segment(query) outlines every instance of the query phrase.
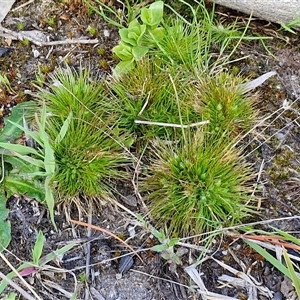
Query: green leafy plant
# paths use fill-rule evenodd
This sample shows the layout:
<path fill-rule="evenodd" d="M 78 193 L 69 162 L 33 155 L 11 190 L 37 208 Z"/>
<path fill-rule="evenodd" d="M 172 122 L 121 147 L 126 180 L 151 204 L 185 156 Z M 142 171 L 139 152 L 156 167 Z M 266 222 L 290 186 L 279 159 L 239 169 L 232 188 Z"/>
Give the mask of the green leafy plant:
<path fill-rule="evenodd" d="M 27 163 L 15 156 L 9 151 L 5 149 L 0 150 L 1 158 L 0 203 L 0 218 L 1 222 L 0 235 L 0 251 L 1 251 L 8 246 L 11 237 L 10 232 L 10 222 L 7 221 L 8 211 L 6 207 L 6 199 L 15 194 L 25 194 L 29 197 L 35 198 L 40 201 L 44 201 L 45 194 L 41 182 L 37 179 L 30 177 L 26 174 L 36 172 L 38 168 L 35 166 Z M 5 125 L 0 134 L 0 143 L 13 143 L 21 139 L 24 132 L 12 123 L 21 124 L 27 119 L 27 113 L 36 107 L 31 101 L 26 103 L 21 103 L 13 108 L 10 116 L 4 119 Z"/>
<path fill-rule="evenodd" d="M 57 250 L 42 257 L 43 250 L 45 239 L 43 233 L 40 231 L 37 237 L 34 247 L 32 251 L 32 261 L 23 263 L 15 270 L 7 274 L 5 278 L 11 279 L 17 276 L 26 276 L 34 274 L 46 268 L 48 263 L 72 249 L 77 243 L 71 243 Z M 3 292 L 9 283 L 5 280 L 2 280 L 0 284 L 0 296 Z"/>
<path fill-rule="evenodd" d="M 150 48 L 154 45 L 156 40 L 160 40 L 164 37 L 165 33 L 164 27 L 158 27 L 163 18 L 163 8 L 164 4 L 163 1 L 157 1 L 150 4 L 149 8 L 143 7 L 140 13 L 140 17 L 142 24 L 138 21 L 137 17 L 129 23 L 128 28 L 120 28 L 119 33 L 121 38 L 121 42 L 111 50 L 122 60 L 116 67 L 115 71 L 119 74 L 123 72 L 126 72 L 134 68 L 135 62 L 141 60 L 148 52 Z"/>
<path fill-rule="evenodd" d="M 146 176 L 140 179 L 139 185 L 141 190 L 145 193 L 145 200 L 149 207 L 152 215 L 159 225 L 167 224 L 170 236 L 189 235 L 197 234 L 207 231 L 214 230 L 221 227 L 240 223 L 242 219 L 250 213 L 255 213 L 250 204 L 252 188 L 247 187 L 247 182 L 252 178 L 251 169 L 243 160 L 238 150 L 233 149 L 226 136 L 213 140 L 204 131 L 199 129 L 196 133 L 186 134 L 186 140 L 180 144 L 165 145 L 161 143 L 153 147 L 152 156 L 150 160 Z"/>
<path fill-rule="evenodd" d="M 175 252 L 174 246 L 179 242 L 179 238 L 173 238 L 171 239 L 167 237 L 166 236 L 163 230 L 158 231 L 154 229 L 151 232 L 158 240 L 161 243 L 158 245 L 156 245 L 152 247 L 151 248 L 152 251 L 159 252 L 163 258 L 176 264 L 180 264 L 181 262 L 179 253 Z"/>
<path fill-rule="evenodd" d="M 51 219 L 54 226 L 56 227 L 54 220 L 54 199 L 52 182 L 56 169 L 54 152 L 50 144 L 48 135 L 46 131 L 46 120 L 47 116 L 46 107 L 43 103 L 43 105 L 40 119 L 37 113 L 35 113 L 35 121 L 39 132 L 34 132 L 26 128 L 25 124 L 21 125 L 8 119 L 8 123 L 9 123 L 23 132 L 37 143 L 40 148 L 36 149 L 25 145 L 6 142 L 0 142 L 0 148 L 8 150 L 9 151 L 4 151 L 4 154 L 12 157 L 7 159 L 12 165 L 17 167 L 21 171 L 17 175 L 5 177 L 4 186 L 8 186 L 12 190 L 11 193 L 28 194 L 40 200 L 44 192 L 44 200 L 49 210 Z M 70 113 L 69 115 L 62 125 L 56 139 L 56 143 L 61 142 L 65 135 L 72 116 Z M 42 178 L 43 188 L 42 187 L 39 180 L 36 178 Z M 26 163 L 22 165 L 21 160 Z M 37 194 L 33 194 L 35 190 Z M 29 170 L 27 165 L 30 165 Z M 12 189 L 14 186 L 16 190 Z M 31 177 L 34 180 L 30 180 Z"/>
<path fill-rule="evenodd" d="M 140 214 L 136 215 L 137 218 L 145 229 L 150 231 L 153 236 L 158 240 L 160 244 L 151 247 L 151 250 L 160 253 L 161 257 L 173 264 L 178 265 L 182 263 L 180 258 L 183 254 L 179 251 L 176 251 L 174 247 L 178 244 L 179 240 L 179 238 L 172 238 L 170 239 L 165 233 L 163 229 L 159 231 L 149 224 L 146 221 Z"/>

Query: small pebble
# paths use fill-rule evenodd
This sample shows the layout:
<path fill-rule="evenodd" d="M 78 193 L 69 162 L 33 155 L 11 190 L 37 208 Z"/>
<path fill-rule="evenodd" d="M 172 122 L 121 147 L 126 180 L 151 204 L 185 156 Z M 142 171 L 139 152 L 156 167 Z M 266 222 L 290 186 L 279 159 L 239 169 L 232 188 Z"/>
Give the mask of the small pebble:
<path fill-rule="evenodd" d="M 134 262 L 132 256 L 126 255 L 128 256 L 123 256 L 120 261 L 119 266 L 119 271 L 122 275 L 123 274 L 129 271 L 129 270 L 133 265 Z"/>
<path fill-rule="evenodd" d="M 11 50 L 12 49 L 8 48 L 0 47 L 0 57 L 7 55 L 8 55 Z"/>
<path fill-rule="evenodd" d="M 123 200 L 125 203 L 126 204 L 130 206 L 135 207 L 137 206 L 137 200 L 136 196 L 133 195 L 129 195 L 125 197 L 124 196 Z"/>
<path fill-rule="evenodd" d="M 279 291 L 277 291 L 274 295 L 272 299 L 273 300 L 283 300 L 284 298 L 283 299 L 283 294 Z"/>

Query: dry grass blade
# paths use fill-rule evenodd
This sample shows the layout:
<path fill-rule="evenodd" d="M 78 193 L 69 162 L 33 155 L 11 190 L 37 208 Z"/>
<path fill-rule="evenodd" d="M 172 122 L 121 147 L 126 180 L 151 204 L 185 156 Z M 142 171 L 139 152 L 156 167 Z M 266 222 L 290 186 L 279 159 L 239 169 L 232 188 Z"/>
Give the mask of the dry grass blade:
<path fill-rule="evenodd" d="M 47 286 L 48 287 L 52 288 L 58 291 L 63 294 L 63 295 L 69 299 L 71 299 L 74 295 L 74 293 L 66 291 L 66 290 L 61 287 L 61 286 L 54 282 L 49 280 L 43 280 L 43 285 Z"/>
<path fill-rule="evenodd" d="M 269 243 L 275 245 L 283 246 L 285 248 L 296 250 L 300 250 L 300 246 L 290 243 L 285 242 L 286 238 L 281 236 L 275 235 L 247 235 L 249 234 L 242 235 L 236 234 L 235 236 L 240 238 L 252 241 L 259 241 Z"/>
<path fill-rule="evenodd" d="M 41 300 L 41 299 L 36 293 L 33 289 L 19 273 L 11 264 L 4 255 L 0 252 L 0 256 L 2 259 L 18 277 L 21 281 L 31 293 L 35 296 L 37 300 Z M 5 279 L 8 283 L 9 281 Z"/>
<path fill-rule="evenodd" d="M 197 285 L 199 288 L 200 289 L 199 292 L 204 300 L 238 300 L 238 298 L 236 298 L 230 297 L 215 293 L 207 291 L 199 273 L 193 265 L 191 266 L 189 266 L 184 269 L 185 271 Z"/>
<path fill-rule="evenodd" d="M 40 299 L 42 298 L 35 298 L 33 297 L 18 285 L 12 281 L 12 280 L 8 278 L 1 272 L 0 273 L 0 278 L 3 280 L 7 281 L 10 286 L 12 287 L 21 294 L 24 298 L 28 300 L 33 300 Z"/>
<path fill-rule="evenodd" d="M 140 255 L 129 245 L 120 238 L 114 234 L 109 231 L 97 226 L 83 222 L 70 219 L 71 222 L 78 225 L 89 227 L 93 229 L 97 230 L 109 235 L 119 241 L 132 251 L 139 259 L 144 265 L 144 262 Z"/>
<path fill-rule="evenodd" d="M 268 297 L 272 298 L 272 292 L 266 287 L 264 287 L 258 284 L 256 284 L 252 278 L 243 272 L 239 271 L 224 263 L 212 257 L 209 257 L 212 259 L 220 265 L 221 267 L 235 275 L 235 277 L 241 278 L 242 279 L 249 285 L 255 288 Z"/>

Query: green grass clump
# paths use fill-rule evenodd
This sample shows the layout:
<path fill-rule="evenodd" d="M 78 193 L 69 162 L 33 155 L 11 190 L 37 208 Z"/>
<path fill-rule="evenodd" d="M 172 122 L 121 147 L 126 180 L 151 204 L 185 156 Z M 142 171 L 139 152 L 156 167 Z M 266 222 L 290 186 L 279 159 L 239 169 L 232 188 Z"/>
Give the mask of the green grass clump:
<path fill-rule="evenodd" d="M 137 63 L 137 68 L 121 76 L 109 84 L 112 91 L 112 97 L 113 101 L 108 103 L 109 107 L 106 111 L 113 111 L 119 113 L 119 126 L 131 132 L 136 136 L 145 139 L 157 138 L 158 137 L 173 140 L 181 136 L 181 128 L 159 126 L 155 126 L 150 124 L 135 124 L 136 120 L 151 122 L 160 122 L 170 124 L 183 124 L 187 125 L 197 120 L 197 122 L 201 121 L 201 116 L 193 109 L 194 97 L 196 90 L 196 86 L 192 84 L 188 71 L 170 66 L 166 69 L 160 60 L 151 60 L 147 58 Z"/>
<path fill-rule="evenodd" d="M 203 131 L 199 130 L 180 145 L 171 145 L 167 146 L 162 143 L 152 149 L 153 155 L 148 167 L 148 175 L 142 179 L 139 186 L 145 194 L 145 199 L 149 206 L 151 214 L 160 225 L 167 224 L 170 236 L 193 235 L 238 223 L 253 210 L 249 203 L 252 190 L 246 183 L 252 178 L 251 169 L 243 160 L 238 150 L 232 149 L 226 138 L 220 138 L 212 142 Z"/>
<path fill-rule="evenodd" d="M 257 120 L 257 112 L 255 109 L 257 99 L 256 95 L 245 94 L 240 87 L 243 82 L 243 78 L 236 76 L 234 76 L 227 72 L 223 72 L 207 76 L 201 76 L 196 80 L 197 90 L 197 95 L 195 95 L 195 104 L 194 109 L 201 115 L 203 119 L 211 120 L 208 129 L 209 133 L 222 134 L 226 131 L 230 139 L 230 135 L 234 137 L 238 134 L 250 130 L 255 120 Z"/>
<path fill-rule="evenodd" d="M 166 67 L 161 60 L 152 60 L 147 58 L 137 63 L 135 69 L 119 77 L 109 84 L 112 91 L 112 101 L 107 103 L 107 110 L 119 114 L 119 126 L 144 139 L 159 138 L 170 140 L 176 140 L 182 136 L 182 128 L 150 125 L 154 122 L 182 125 L 188 125 L 207 120 L 211 123 L 207 129 L 212 134 L 221 134 L 225 131 L 230 135 L 235 136 L 250 129 L 257 115 L 255 109 L 256 95 L 245 94 L 240 87 L 243 81 L 242 77 L 234 76 L 227 72 L 220 72 L 207 75 L 201 74 L 193 74 L 184 67 L 180 66 L 176 67 L 170 66 Z M 136 124 L 136 120 L 149 122 L 149 124 Z"/>
<path fill-rule="evenodd" d="M 114 116 L 106 113 L 101 105 L 107 97 L 103 84 L 98 82 L 93 82 L 89 77 L 88 71 L 83 71 L 77 73 L 69 68 L 57 70 L 51 77 L 52 82 L 49 86 L 49 90 L 41 89 L 39 93 L 39 98 L 45 100 L 49 115 L 47 121 L 47 130 L 54 150 L 56 163 L 56 173 L 53 180 L 56 184 L 56 190 L 60 197 L 69 198 L 73 198 L 82 195 L 88 197 L 107 196 L 111 195 L 112 187 L 111 183 L 118 179 L 122 179 L 127 176 L 122 168 L 128 160 L 123 142 L 125 141 L 125 135 L 118 130 Z M 64 137 L 58 144 L 54 142 L 57 138 L 60 129 L 64 121 L 71 112 L 72 117 Z"/>

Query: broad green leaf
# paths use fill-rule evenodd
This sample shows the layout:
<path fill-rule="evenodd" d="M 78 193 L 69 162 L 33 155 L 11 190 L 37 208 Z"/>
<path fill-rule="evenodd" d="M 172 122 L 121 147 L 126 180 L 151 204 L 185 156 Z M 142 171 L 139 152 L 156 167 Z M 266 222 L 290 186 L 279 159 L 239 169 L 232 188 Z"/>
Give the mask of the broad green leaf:
<path fill-rule="evenodd" d="M 19 158 L 20 157 L 6 155 L 5 158 L 5 163 L 7 163 L 11 165 L 14 169 L 16 169 L 16 172 L 28 173 L 32 173 L 38 171 L 36 170 L 40 169 L 31 163 L 29 163 L 23 159 Z M 13 172 L 15 173 L 15 171 L 10 171 Z M 41 162 L 43 163 L 42 160 Z M 30 158 L 32 158 L 31 156 Z"/>
<path fill-rule="evenodd" d="M 43 231 L 39 231 L 39 233 L 36 240 L 34 247 L 32 251 L 33 261 L 33 263 L 37 265 L 42 254 L 45 240 L 44 236 L 42 232 Z"/>
<path fill-rule="evenodd" d="M 151 34 L 154 36 L 157 41 L 161 41 L 164 37 L 165 39 L 166 33 L 166 32 L 164 28 L 161 27 L 157 27 L 159 28 L 156 28 L 152 30 L 151 29 Z"/>
<path fill-rule="evenodd" d="M 64 246 L 61 248 L 46 255 L 41 258 L 40 259 L 38 263 L 39 266 L 42 266 L 53 260 L 58 257 L 64 254 L 70 250 L 75 246 L 78 244 L 74 242 L 73 242 L 69 244 Z"/>
<path fill-rule="evenodd" d="M 41 202 L 43 202 L 45 198 L 44 189 L 42 183 L 37 180 L 31 180 L 31 181 L 24 179 L 19 175 L 15 175 L 11 174 L 10 175 L 5 177 L 3 184 L 8 197 L 12 196 L 14 194 L 26 195 L 31 198 L 34 198 Z"/>
<path fill-rule="evenodd" d="M 15 300 L 17 296 L 17 294 L 13 292 L 10 292 L 8 295 L 3 298 L 3 300 Z"/>
<path fill-rule="evenodd" d="M 145 47 L 144 47 L 137 46 L 132 48 L 132 53 L 136 61 L 138 61 L 144 57 L 147 53 L 149 49 Z"/>
<path fill-rule="evenodd" d="M 13 142 L 17 139 L 21 137 L 23 130 L 20 128 L 16 128 L 14 124 L 18 124 L 19 125 L 23 124 L 23 114 L 33 109 L 36 105 L 36 103 L 32 101 L 27 101 L 29 102 L 20 103 L 15 106 L 12 110 L 11 115 L 5 118 L 4 119 L 5 126 L 4 127 L 0 135 L 0 142 Z"/>
<path fill-rule="evenodd" d="M 55 204 L 53 193 L 50 186 L 51 182 L 51 178 L 50 176 L 45 179 L 45 199 L 47 206 L 49 210 L 50 216 L 50 220 L 51 218 L 52 223 L 56 230 L 58 230 L 57 229 L 54 218 L 54 202 Z"/>
<path fill-rule="evenodd" d="M 141 19 L 143 22 L 144 23 L 151 27 L 152 30 L 156 25 L 157 27 L 162 20 L 163 16 L 164 1 L 155 1 L 157 2 L 153 2 L 149 7 L 150 8 L 145 8 L 145 7 L 141 9 Z"/>
<path fill-rule="evenodd" d="M 11 226 L 9 221 L 7 221 L 7 219 L 9 211 L 6 207 L 6 198 L 4 195 L 3 189 L 2 191 L 1 189 L 0 196 L 0 251 L 1 251 L 9 245 L 11 238 Z"/>
<path fill-rule="evenodd" d="M 73 116 L 72 112 L 70 112 L 67 118 L 64 122 L 62 126 L 58 135 L 55 140 L 55 144 L 61 142 L 65 136 L 68 130 L 69 126 L 70 123 Z"/>
<path fill-rule="evenodd" d="M 28 136 L 32 138 L 34 140 L 41 146 L 43 146 L 43 144 L 39 135 L 39 134 L 36 133 L 31 131 L 23 126 L 9 120 L 7 121 L 10 123 L 14 126 L 21 130 Z"/>
<path fill-rule="evenodd" d="M 169 245 L 168 243 L 169 247 L 173 247 L 174 246 L 179 242 L 179 238 L 172 238 L 169 243 Z"/>
<path fill-rule="evenodd" d="M 51 147 L 49 142 L 47 142 L 45 146 L 45 153 L 44 166 L 47 174 L 49 175 L 53 175 L 55 172 L 56 165 L 55 162 L 55 157 L 53 149 Z"/>
<path fill-rule="evenodd" d="M 129 37 L 129 29 L 127 28 L 123 28 L 119 30 L 119 34 L 121 38 L 122 41 L 133 46 L 136 46 L 137 44 L 137 38 L 131 37 Z"/>
<path fill-rule="evenodd" d="M 151 234 L 155 237 L 161 242 L 166 239 L 166 237 L 163 231 L 159 231 L 155 229 L 151 231 Z"/>
<path fill-rule="evenodd" d="M 133 58 L 131 61 L 123 61 L 119 62 L 115 69 L 116 73 L 120 74 L 125 73 L 133 69 L 134 69 L 135 65 L 135 62 Z"/>
<path fill-rule="evenodd" d="M 39 153 L 34 149 L 30 147 L 21 145 L 19 144 L 13 144 L 0 142 L 0 147 L 6 149 L 16 152 L 22 155 L 32 154 L 35 155 L 40 156 L 40 153 Z"/>
<path fill-rule="evenodd" d="M 138 21 L 134 22 L 133 20 L 129 25 L 127 35 L 130 40 L 134 40 L 135 42 L 135 44 L 131 44 L 134 46 L 139 45 L 141 40 L 143 36 L 146 31 L 146 25 L 144 24 L 141 25 Z"/>
<path fill-rule="evenodd" d="M 44 162 L 40 159 L 36 159 L 30 156 L 24 155 L 19 154 L 18 152 L 13 152 L 12 150 L 11 154 L 15 155 L 14 156 L 19 158 L 19 159 L 23 160 L 28 163 L 39 168 L 44 168 Z"/>
<path fill-rule="evenodd" d="M 122 42 L 119 43 L 119 44 L 112 49 L 113 53 L 114 53 L 123 61 L 131 61 L 133 57 L 132 51 L 132 47 Z"/>
<path fill-rule="evenodd" d="M 168 249 L 169 247 L 166 245 L 156 245 L 152 247 L 151 246 L 151 250 L 156 252 L 160 252 Z"/>

